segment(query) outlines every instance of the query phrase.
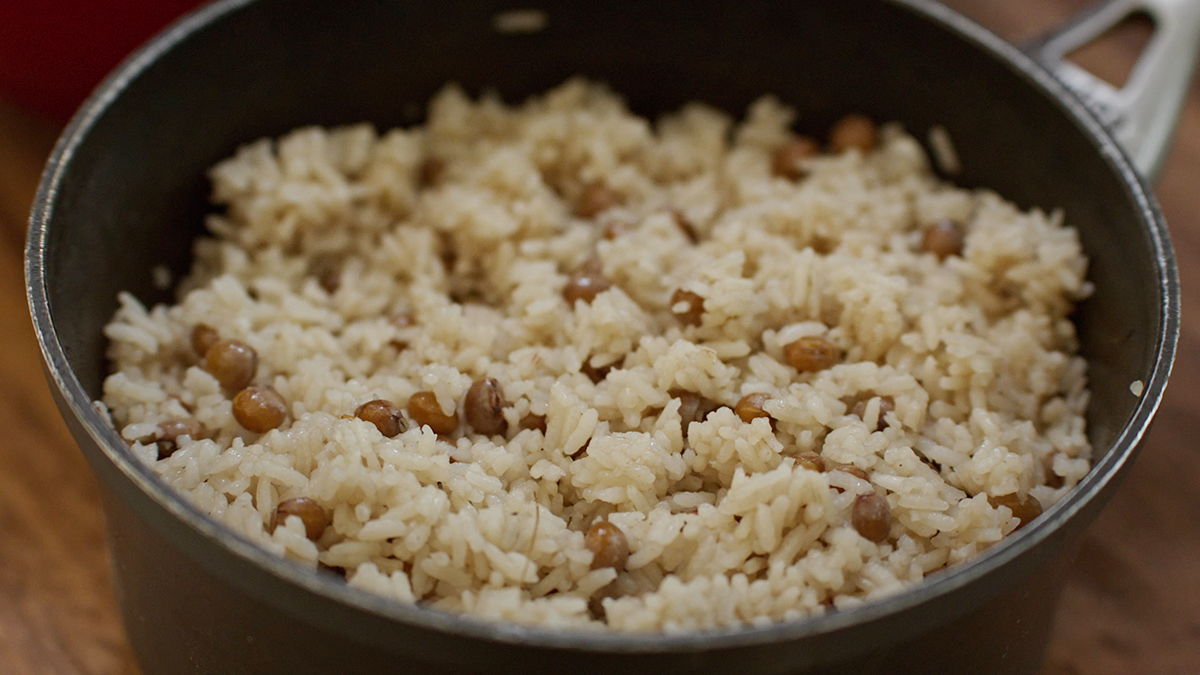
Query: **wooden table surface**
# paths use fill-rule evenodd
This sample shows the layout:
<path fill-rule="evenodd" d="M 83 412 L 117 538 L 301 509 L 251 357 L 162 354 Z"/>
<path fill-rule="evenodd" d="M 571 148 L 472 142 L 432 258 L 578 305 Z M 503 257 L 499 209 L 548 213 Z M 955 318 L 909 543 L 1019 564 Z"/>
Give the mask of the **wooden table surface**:
<path fill-rule="evenodd" d="M 132 675 L 137 671 L 115 608 L 106 543 L 95 483 L 50 399 L 27 314 L 22 276 L 22 247 L 29 204 L 40 168 L 57 131 L 52 125 L 32 119 L 0 101 L 0 427 L 6 434 L 0 445 L 0 673 L 11 675 Z M 1062 675 L 1200 675 L 1200 458 L 1193 443 L 1200 435 L 1200 395 L 1193 383 L 1200 381 L 1200 329 L 1195 314 L 1185 313 L 1178 357 L 1171 386 L 1135 468 L 1114 500 L 1090 529 L 1062 602 L 1044 674 Z M 1200 188 L 1200 87 L 1190 94 L 1175 144 L 1156 191 L 1173 232 L 1186 307 L 1200 307 Z M 950 4 L 1013 41 L 1030 37 L 1086 6 L 1089 0 L 947 0 Z M 1100 75 L 1118 76 L 1130 65 L 1139 45 L 1136 29 L 1080 54 L 1079 61 Z"/>

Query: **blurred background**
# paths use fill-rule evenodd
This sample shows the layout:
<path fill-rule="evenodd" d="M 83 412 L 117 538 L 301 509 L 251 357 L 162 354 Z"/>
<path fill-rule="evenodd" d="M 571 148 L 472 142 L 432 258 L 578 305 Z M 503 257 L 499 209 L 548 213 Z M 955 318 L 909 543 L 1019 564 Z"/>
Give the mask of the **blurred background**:
<path fill-rule="evenodd" d="M 0 428 L 6 433 L 0 445 L 0 673 L 11 675 L 133 675 L 137 673 L 117 612 L 97 491 L 82 455 L 76 449 L 49 396 L 26 307 L 21 263 L 29 210 L 43 165 L 59 132 L 92 89 L 131 51 L 200 1 L 187 0 L 0 0 Z M 1059 611 L 1044 675 L 1197 675 L 1200 671 L 1200 459 L 1193 445 L 1200 429 L 1200 325 L 1185 312 L 1180 347 L 1171 386 L 1151 434 L 1127 483 L 1088 533 Z M 1192 90 L 1157 192 L 1173 234 L 1183 285 L 1184 306 L 1195 307 L 1200 291 L 1200 143 L 1200 91 Z M 1037 35 L 1091 4 L 1089 0 L 944 0 L 947 4 L 1016 43 Z M 1149 21 L 1129 21 L 1100 42 L 1078 51 L 1071 60 L 1113 83 L 1121 84 L 1153 29 Z"/>

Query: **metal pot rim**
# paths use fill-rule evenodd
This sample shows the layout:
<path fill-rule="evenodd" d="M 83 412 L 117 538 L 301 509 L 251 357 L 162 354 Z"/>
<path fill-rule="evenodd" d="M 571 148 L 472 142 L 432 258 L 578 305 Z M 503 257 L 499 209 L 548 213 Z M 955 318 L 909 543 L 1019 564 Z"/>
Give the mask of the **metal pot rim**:
<path fill-rule="evenodd" d="M 1180 292 L 1176 262 L 1163 217 L 1151 193 L 1117 142 L 1082 102 L 1042 66 L 1014 46 L 969 19 L 930 0 L 888 0 L 957 36 L 1010 68 L 1030 86 L 1053 98 L 1063 112 L 1089 139 L 1113 172 L 1121 177 L 1151 239 L 1155 256 L 1154 267 L 1160 291 L 1160 329 L 1156 339 L 1154 368 L 1145 381 L 1140 403 L 1112 446 L 1071 493 L 1030 526 L 994 546 L 969 563 L 945 573 L 940 573 L 897 595 L 843 611 L 765 626 L 672 634 L 591 633 L 567 629 L 550 629 L 506 624 L 409 605 L 371 594 L 272 554 L 223 526 L 185 500 L 134 456 L 97 408 L 71 369 L 50 315 L 45 275 L 47 228 L 53 215 L 58 188 L 73 155 L 96 121 L 140 74 L 195 33 L 250 4 L 256 0 L 222 0 L 190 13 L 132 55 L 97 88 L 60 136 L 41 179 L 32 212 L 25 254 L 26 291 L 34 326 L 50 380 L 61 395 L 62 402 L 111 463 L 132 486 L 149 496 L 160 508 L 206 540 L 300 590 L 383 619 L 459 636 L 523 646 L 619 653 L 694 652 L 788 641 L 832 633 L 899 615 L 972 585 L 1046 542 L 1093 499 L 1116 477 L 1132 459 L 1160 403 L 1174 360 L 1179 330 Z"/>

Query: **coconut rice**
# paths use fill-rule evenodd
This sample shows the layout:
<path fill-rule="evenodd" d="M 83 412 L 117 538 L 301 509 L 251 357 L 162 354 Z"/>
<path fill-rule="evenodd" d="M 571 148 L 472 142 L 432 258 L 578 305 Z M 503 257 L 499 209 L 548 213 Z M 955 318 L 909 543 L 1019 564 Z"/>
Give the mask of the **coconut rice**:
<path fill-rule="evenodd" d="M 646 631 L 696 630 L 797 619 L 887 596 L 975 556 L 1023 524 L 1015 501 L 1053 505 L 1089 471 L 1085 368 L 1068 313 L 1090 290 L 1077 234 L 1056 213 L 1020 210 L 988 190 L 962 190 L 937 179 L 921 146 L 897 125 L 883 127 L 875 150 L 828 153 L 803 160 L 799 180 L 772 174 L 772 152 L 790 138 L 794 112 L 769 95 L 752 104 L 743 122 L 699 103 L 649 123 L 601 85 L 573 80 L 516 108 L 448 86 L 431 101 L 426 126 L 378 133 L 368 125 L 305 129 L 245 146 L 210 171 L 216 205 L 175 305 L 148 308 L 126 293 L 106 333 L 112 367 L 102 399 L 132 451 L 169 484 L 229 529 L 283 557 L 343 573 L 350 585 L 406 602 L 524 624 Z M 274 388 L 286 403 L 286 422 L 263 435 L 247 431 L 233 416 L 231 398 L 191 347 L 191 331 L 201 323 L 258 351 L 254 382 Z M 354 413 L 365 402 L 383 398 L 403 409 L 417 391 L 431 391 L 444 414 L 458 416 L 471 383 L 485 376 L 503 384 L 505 433 L 485 437 L 465 424 L 443 436 L 415 423 L 391 439 Z M 585 533 L 601 519 L 620 528 L 630 548 L 624 567 L 594 567 Z M 783 347 L 808 335 L 837 346 L 837 363 L 815 372 L 797 372 Z M 871 493 L 884 498 L 892 520 L 879 543 L 862 536 L 852 521 L 855 500 Z M 944 219 L 964 225 L 962 254 L 941 257 L 921 250 L 922 230 Z M 329 525 L 314 542 L 299 517 L 274 519 L 281 501 L 309 497 L 328 513 Z M 565 301 L 564 284 L 588 262 L 612 284 L 590 300 Z M 159 424 L 185 417 L 205 428 L 159 460 Z M 587 217 L 577 214 L 582 193 L 599 183 L 616 192 L 620 203 Z M 680 391 L 724 405 L 683 428 Z M 746 423 L 731 406 L 752 392 L 766 394 L 765 415 Z M 679 289 L 703 298 L 696 325 L 680 320 Z M 801 454 L 818 452 L 827 470 L 807 469 Z"/>

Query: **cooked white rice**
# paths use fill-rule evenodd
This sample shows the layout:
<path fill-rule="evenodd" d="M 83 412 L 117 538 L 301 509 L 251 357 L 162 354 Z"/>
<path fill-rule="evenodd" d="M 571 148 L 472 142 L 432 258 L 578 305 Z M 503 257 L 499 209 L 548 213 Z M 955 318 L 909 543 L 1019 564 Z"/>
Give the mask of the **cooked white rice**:
<path fill-rule="evenodd" d="M 102 399 L 132 450 L 168 483 L 229 528 L 281 556 L 345 570 L 349 584 L 396 599 L 500 620 L 634 631 L 680 631 L 796 619 L 886 596 L 977 555 L 1020 524 L 1009 507 L 989 504 L 988 496 L 1019 495 L 1052 505 L 1089 470 L 1085 370 L 1068 312 L 1090 289 L 1077 234 L 1055 214 L 1020 210 L 990 191 L 958 189 L 935 178 L 921 146 L 896 125 L 883 128 L 877 150 L 812 158 L 800 182 L 771 175 L 772 151 L 791 134 L 792 111 L 770 96 L 755 102 L 743 123 L 696 103 L 651 124 L 602 87 L 575 79 L 516 108 L 448 86 L 431 103 L 426 127 L 377 133 L 372 127 L 306 128 L 248 145 L 212 170 L 213 199 L 225 212 L 211 216 L 175 305 L 146 308 L 127 293 L 106 332 L 112 366 Z M 464 425 L 446 439 L 416 424 L 392 439 L 353 415 L 360 403 L 383 397 L 403 408 L 415 391 L 432 390 L 444 411 L 458 410 L 472 380 L 496 377 L 507 399 L 508 435 L 485 438 Z M 262 436 L 239 427 L 226 393 L 191 350 L 190 331 L 201 322 L 258 350 L 257 382 L 273 386 L 289 404 L 289 421 Z M 769 393 L 768 419 L 746 423 L 726 407 L 681 430 L 678 388 L 730 405 L 749 392 Z M 623 572 L 592 568 L 584 532 L 600 518 L 625 532 L 632 553 Z M 845 351 L 840 364 L 800 374 L 782 358 L 782 346 L 805 335 L 821 335 Z M 894 518 L 887 541 L 873 544 L 850 524 L 854 499 L 873 490 L 885 497 Z M 595 254 L 614 286 L 588 303 L 567 304 L 561 292 L 569 274 Z M 295 516 L 269 531 L 277 504 L 300 495 L 317 500 L 332 523 L 315 543 Z M 965 249 L 942 260 L 918 249 L 924 227 L 940 218 L 966 224 Z M 175 454 L 159 461 L 154 440 L 158 422 L 188 417 L 201 421 L 211 438 L 181 442 Z M 588 220 L 572 214 L 583 187 L 600 181 L 626 196 L 623 204 Z M 671 312 L 671 293 L 682 288 L 704 297 L 702 325 L 686 326 Z M 808 470 L 795 460 L 802 451 L 818 451 L 829 467 L 853 464 L 871 477 Z M 340 264 L 340 287 L 326 291 L 314 271 L 331 258 Z M 422 188 L 419 169 L 428 156 L 445 163 L 440 181 Z M 580 371 L 585 362 L 614 368 L 598 384 Z M 669 210 L 681 211 L 700 237 L 692 244 Z M 528 414 L 546 416 L 547 431 L 519 428 Z M 894 410 L 879 418 L 882 396 L 894 399 Z"/>

